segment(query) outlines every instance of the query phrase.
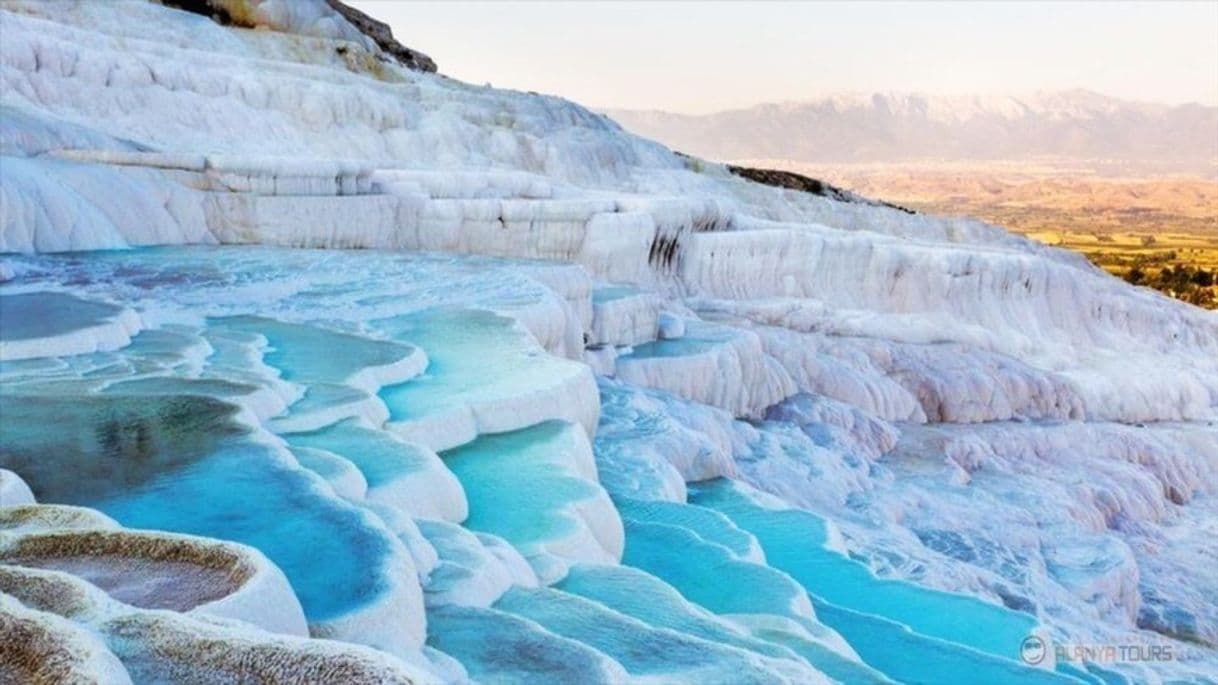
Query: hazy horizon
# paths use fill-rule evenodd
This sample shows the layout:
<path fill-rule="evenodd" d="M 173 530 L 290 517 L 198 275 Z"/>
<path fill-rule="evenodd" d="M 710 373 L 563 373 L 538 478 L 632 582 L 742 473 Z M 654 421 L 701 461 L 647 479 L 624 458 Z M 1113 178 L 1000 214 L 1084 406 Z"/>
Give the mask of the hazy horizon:
<path fill-rule="evenodd" d="M 1210 109 L 1218 108 L 1218 103 L 1209 103 L 1197 101 L 1169 102 L 1145 98 L 1121 96 L 1082 87 L 1046 89 L 1021 92 L 934 92 L 911 90 L 836 90 L 810 93 L 803 97 L 780 100 L 764 101 L 702 112 L 681 112 L 658 108 L 625 108 L 589 106 L 597 112 L 618 112 L 659 113 L 693 117 L 704 117 L 735 112 L 746 111 L 769 106 L 795 106 L 815 104 L 823 99 L 846 96 L 923 96 L 929 98 L 964 99 L 1009 98 L 1023 100 L 1045 95 L 1057 95 L 1079 92 L 1137 105 L 1161 106 L 1174 108 L 1194 105 Z"/>
<path fill-rule="evenodd" d="M 390 24 L 401 41 L 434 57 L 444 74 L 473 83 L 558 95 L 596 109 L 654 110 L 685 114 L 703 114 L 781 102 L 800 102 L 839 92 L 893 92 L 948 96 L 1016 96 L 1079 89 L 1137 102 L 1218 106 L 1218 3 L 861 3 L 670 3 L 394 2 L 387 0 L 352 0 L 353 5 Z"/>

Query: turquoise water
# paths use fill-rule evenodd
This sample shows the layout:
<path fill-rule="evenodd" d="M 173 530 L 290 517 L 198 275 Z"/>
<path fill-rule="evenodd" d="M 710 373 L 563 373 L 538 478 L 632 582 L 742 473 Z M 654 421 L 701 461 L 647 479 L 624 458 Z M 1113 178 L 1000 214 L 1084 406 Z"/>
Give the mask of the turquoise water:
<path fill-rule="evenodd" d="M 625 522 L 626 542 L 622 562 L 656 576 L 678 589 L 684 597 L 718 614 L 751 613 L 766 613 L 795 619 L 808 618 L 797 609 L 804 594 L 800 586 L 782 573 L 767 567 L 737 559 L 728 548 L 704 540 L 689 530 L 667 524 L 642 522 L 627 518 Z"/>
<path fill-rule="evenodd" d="M 389 549 L 387 536 L 363 511 L 322 493 L 320 480 L 251 438 L 249 431 L 232 419 L 238 408 L 219 399 L 189 393 L 198 381 L 176 380 L 177 394 L 82 396 L 21 396 L 8 389 L 0 395 L 0 466 L 22 473 L 40 501 L 91 506 L 129 527 L 158 529 L 238 541 L 258 548 L 285 572 L 311 621 L 325 620 L 344 614 L 377 598 L 383 589 L 383 563 Z M 162 379 L 163 389 L 168 394 L 170 379 Z"/>
<path fill-rule="evenodd" d="M 23 340 L 60 335 L 105 323 L 111 320 L 122 311 L 121 307 L 101 302 L 86 300 L 58 292 L 30 292 L 0 295 L 0 340 Z"/>
<path fill-rule="evenodd" d="M 219 451 L 165 479 L 120 496 L 84 504 L 98 508 L 126 526 L 155 528 L 233 540 L 258 548 L 285 572 L 311 621 L 328 620 L 375 600 L 384 589 L 381 570 L 388 551 L 388 541 L 372 527 L 372 520 L 358 509 L 318 495 L 318 483 L 301 469 L 283 468 L 249 445 L 237 445 Z M 203 506 L 183 506 L 183 502 L 207 503 Z"/>
<path fill-rule="evenodd" d="M 392 364 L 408 357 L 416 351 L 411 346 L 352 335 L 316 326 L 290 323 L 264 317 L 248 316 L 235 316 L 212 319 L 208 322 L 209 328 L 219 332 L 230 331 L 259 334 L 267 338 L 270 349 L 264 353 L 263 359 L 266 364 L 280 370 L 284 379 L 297 382 L 341 383 L 365 368 Z"/>
<path fill-rule="evenodd" d="M 495 604 L 495 608 L 531 619 L 550 631 L 588 645 L 616 660 L 633 676 L 653 676 L 672 682 L 712 682 L 729 680 L 738 685 L 781 684 L 787 682 L 771 670 L 780 664 L 769 663 L 737 648 L 710 642 L 687 634 L 658 629 L 636 619 L 619 613 L 603 605 L 572 594 L 548 588 L 512 588 Z M 805 676 L 816 677 L 809 669 Z"/>
<path fill-rule="evenodd" d="M 736 334 L 728 329 L 697 321 L 686 321 L 686 334 L 681 338 L 670 340 L 655 340 L 634 347 L 631 353 L 622 356 L 621 359 L 638 358 L 666 358 L 693 355 L 721 346 Z"/>
<path fill-rule="evenodd" d="M 686 337 L 673 340 L 657 340 L 634 346 L 630 354 L 622 355 L 621 359 L 638 358 L 667 358 L 685 356 L 696 354 L 713 349 L 720 343 L 714 341 Z"/>
<path fill-rule="evenodd" d="M 513 320 L 486 311 L 463 309 L 432 309 L 373 322 L 373 326 L 395 340 L 406 341 L 427 351 L 429 363 L 425 373 L 409 382 L 383 388 L 379 394 L 389 409 L 391 422 L 415 419 L 457 407 L 463 407 L 476 400 L 515 399 L 537 385 L 548 387 L 553 378 L 571 374 L 575 363 L 545 354 L 525 331 L 518 328 Z"/>
<path fill-rule="evenodd" d="M 767 641 L 753 638 L 741 630 L 684 599 L 676 589 L 656 577 L 629 566 L 603 566 L 577 565 L 572 568 L 566 578 L 553 587 L 599 602 L 621 613 L 635 618 L 655 627 L 668 628 L 716 642 L 746 649 L 764 655 L 783 658 L 796 658 L 796 652 Z"/>
<path fill-rule="evenodd" d="M 203 339 L 190 329 L 165 327 L 157 329 L 146 329 L 141 331 L 131 339 L 131 343 L 121 351 L 124 356 L 151 363 L 167 368 L 173 368 L 187 361 L 186 354 L 191 348 L 203 346 Z"/>
<path fill-rule="evenodd" d="M 428 610 L 428 645 L 459 659 L 473 680 L 498 685 L 618 685 L 626 674 L 618 664 L 602 653 L 587 646 L 545 630 L 534 622 L 498 610 L 472 607 L 445 606 Z"/>
<path fill-rule="evenodd" d="M 961 644 L 998 656 L 1017 659 L 1021 642 L 1039 623 L 1032 617 L 965 596 L 932 590 L 908 583 L 877 578 L 866 566 L 825 547 L 827 537 L 824 522 L 814 514 L 797 510 L 772 510 L 759 507 L 733 490 L 725 480 L 690 486 L 690 501 L 722 512 L 744 529 L 754 534 L 765 549 L 769 564 L 790 574 L 819 599 L 850 610 L 884 616 L 909 626 L 919 633 Z"/>
<path fill-rule="evenodd" d="M 103 391 L 107 395 L 171 395 L 182 392 L 185 387 L 191 393 L 220 399 L 233 398 L 253 394 L 259 390 L 258 386 L 221 379 L 191 379 L 185 382 L 182 378 L 170 376 L 153 376 L 113 382 Z"/>
<path fill-rule="evenodd" d="M 304 395 L 289 406 L 286 418 L 291 419 L 313 414 L 329 417 L 334 410 L 342 409 L 342 416 L 349 418 L 358 415 L 360 404 L 371 400 L 372 396 L 362 390 L 343 385 L 315 383 L 307 386 Z M 282 422 L 276 424 L 276 432 L 289 432 L 280 427 Z"/>
<path fill-rule="evenodd" d="M 1053 672 L 1024 666 L 1017 662 L 991 656 L 945 641 L 927 637 L 911 631 L 908 627 L 882 617 L 853 611 L 825 603 L 817 603 L 817 611 L 822 620 L 840 633 L 867 663 L 903 683 L 933 685 L 974 685 L 981 683 L 996 685 L 1034 685 L 1038 683 L 1076 683 L 1080 681 Z"/>
<path fill-rule="evenodd" d="M 572 432 L 583 429 L 563 422 L 548 422 L 519 431 L 482 436 L 473 442 L 441 454 L 446 465 L 458 478 L 465 490 L 469 505 L 469 517 L 463 524 L 468 528 L 497 535 L 518 546 L 562 538 L 577 532 L 581 524 L 567 507 L 597 495 L 600 491 L 595 485 L 576 476 L 569 458 L 579 443 Z"/>
<path fill-rule="evenodd" d="M 595 304 L 603 303 L 636 295 L 641 291 L 633 286 L 615 285 L 594 288 L 591 295 L 591 301 Z"/>
<path fill-rule="evenodd" d="M 414 446 L 395 439 L 383 432 L 362 427 L 352 422 L 344 422 L 318 431 L 290 434 L 283 437 L 293 446 L 314 447 L 334 453 L 353 463 L 364 476 L 370 489 L 389 484 L 404 475 L 423 471 L 432 463 L 429 454 Z"/>
<path fill-rule="evenodd" d="M 758 626 L 752 631 L 755 637 L 769 641 L 774 644 L 788 648 L 805 659 L 823 673 L 838 682 L 853 685 L 893 685 L 894 681 L 886 674 L 867 663 L 844 656 L 806 633 L 783 626 Z"/>
<path fill-rule="evenodd" d="M 388 339 L 398 328 L 438 349 L 441 362 L 416 385 L 398 385 L 396 412 L 409 417 L 469 404 L 471 398 L 511 397 L 573 364 L 547 357 L 511 319 L 463 308 L 472 301 L 500 306 L 526 306 L 551 295 L 533 281 L 499 262 L 446 256 L 361 252 L 199 247 L 151 249 L 73 256 L 14 257 L 34 265 L 22 285 L 70 285 L 91 298 L 114 298 L 150 312 L 207 324 L 207 328 L 168 327 L 142 333 L 120 352 L 3 364 L 5 384 L 0 395 L 0 465 L 21 473 L 42 500 L 96 506 L 126 525 L 208 535 L 257 546 L 284 570 L 314 622 L 334 618 L 374 600 L 385 588 L 388 556 L 400 553 L 392 534 L 369 513 L 329 495 L 322 480 L 235 419 L 237 407 L 225 401 L 267 388 L 257 358 L 289 380 L 310 386 L 291 413 L 328 410 L 366 398 L 338 384 L 370 366 L 390 365 L 418 352 L 414 346 L 345 333 L 376 317 L 385 325 L 375 332 Z M 435 457 L 374 433 L 338 426 L 292 438 L 297 442 L 333 448 L 360 469 L 373 488 L 411 476 L 429 460 L 434 471 L 443 472 Z M 63 294 L 4 295 L 2 335 L 13 340 L 70 331 L 111 318 L 121 309 Z M 583 499 L 593 485 L 566 474 L 564 464 L 552 462 L 533 497 L 504 503 L 502 512 Z M 503 524 L 524 540 L 560 533 L 583 522 L 548 508 L 533 520 L 526 513 Z M 218 351 L 206 359 L 205 379 L 178 379 L 166 374 L 193 373 L 206 339 Z M 501 525 L 493 495 L 474 517 L 492 531 Z M 334 330 L 290 322 L 324 319 Z M 263 353 L 254 348 L 258 335 L 268 339 Z M 120 380 L 102 393 L 103 381 Z"/>
<path fill-rule="evenodd" d="M 673 525 L 693 531 L 701 537 L 726 547 L 737 557 L 745 558 L 751 555 L 761 556 L 760 548 L 752 536 L 736 527 L 729 519 L 718 512 L 702 507 L 673 502 L 655 500 L 649 501 L 616 496 L 614 502 L 623 517 L 638 521 Z"/>
<path fill-rule="evenodd" d="M 1057 668 L 1058 672 L 1077 678 L 1091 685 L 1132 685 L 1133 681 L 1124 676 L 1091 663 L 1087 663 L 1085 669 L 1069 663 L 1058 663 Z"/>
<path fill-rule="evenodd" d="M 429 310 L 376 322 L 377 328 L 391 332 L 393 339 L 407 340 L 428 351 L 429 364 L 426 373 L 408 383 L 383 388 L 379 394 L 390 410 L 390 420 L 397 421 L 420 417 L 436 411 L 464 404 L 463 395 L 484 391 L 489 386 L 506 382 L 505 374 L 527 374 L 527 359 L 516 355 L 519 350 L 519 333 L 513 330 L 511 320 L 483 311 L 447 310 Z"/>
<path fill-rule="evenodd" d="M 340 383 L 369 365 L 393 364 L 414 348 L 268 318 L 218 315 L 253 310 L 292 319 L 350 316 L 350 324 L 374 317 L 376 333 L 425 346 L 433 360 L 423 377 L 381 391 L 396 420 L 420 418 L 479 400 L 513 399 L 569 371 L 573 363 L 548 357 L 512 320 L 483 311 L 443 307 L 391 316 L 414 307 L 449 303 L 462 308 L 500 286 L 474 271 L 459 285 L 421 257 L 240 248 L 176 249 L 89 256 L 90 293 L 209 318 L 213 331 L 145 330 L 120 352 L 4 364 L 4 373 L 55 374 L 66 380 L 0 392 L 0 466 L 20 472 L 42 500 L 94 506 L 132 527 L 159 528 L 241 541 L 259 548 L 287 573 L 311 620 L 323 622 L 364 606 L 386 590 L 385 563 L 398 544 L 372 514 L 327 495 L 320 481 L 234 419 L 237 408 L 226 400 L 261 388 L 253 348 L 233 343 L 209 360 L 208 374 L 224 372 L 229 379 L 142 378 L 117 383 L 102 393 L 100 380 L 178 367 L 203 334 L 247 342 L 262 334 L 270 342 L 263 361 L 310 389 L 292 412 L 316 411 L 368 398 Z M 848 683 L 882 681 L 880 674 L 834 653 L 823 642 L 826 624 L 841 632 L 869 663 L 907 682 L 1037 682 L 1057 679 L 993 655 L 1015 650 L 1033 619 L 982 602 L 874 577 L 864 566 L 824 547 L 825 523 L 811 514 L 763 510 L 712 484 L 692 488 L 695 505 L 622 499 L 617 503 L 628 520 L 626 561 L 659 576 L 630 567 L 578 567 L 552 590 L 514 592 L 500 605 L 551 628 L 499 611 L 454 609 L 432 612 L 433 643 L 461 657 L 476 678 L 589 683 L 616 677 L 607 656 L 552 633 L 585 639 L 639 672 L 663 678 L 665 666 L 649 647 L 691 668 L 711 651 L 697 639 L 709 639 L 770 657 L 805 658 L 833 677 Z M 604 493 L 574 469 L 575 427 L 553 423 L 501 435 L 488 435 L 443 455 L 470 495 L 470 529 L 495 533 L 526 549 L 584 529 L 577 507 Z M 428 456 L 374 430 L 343 424 L 286 437 L 293 444 L 332 451 L 353 463 L 375 489 L 427 468 Z M 6 296 L 0 328 L 5 339 L 65 332 L 112 316 L 118 309 L 97 303 L 30 300 L 11 310 Z M 669 357 L 705 351 L 728 338 L 693 322 L 685 339 L 641 345 L 634 356 Z M 688 600 L 723 614 L 774 613 L 795 627 L 739 628 Z M 612 449 L 625 455 L 645 432 L 670 430 L 643 413 Z M 528 291 L 512 286 L 495 296 L 495 305 L 507 305 Z M 333 475 L 342 464 L 315 454 L 311 465 Z M 749 561 L 763 547 L 775 570 Z M 629 292 L 599 289 L 592 296 L 600 302 Z M 411 279 L 434 283 L 411 290 L 397 287 Z M 673 638 L 658 629 L 679 629 L 694 638 Z M 43 305 L 60 315 L 39 319 Z M 588 605 L 572 595 L 600 602 L 607 608 Z"/>
<path fill-rule="evenodd" d="M 1014 660 L 989 655 L 965 645 L 915 632 L 887 614 L 907 615 L 908 607 L 878 607 L 885 613 L 873 614 L 839 606 L 812 595 L 818 623 L 799 609 L 805 575 L 788 576 L 782 559 L 789 549 L 797 550 L 817 546 L 814 534 L 802 541 L 786 540 L 787 547 L 773 552 L 765 537 L 759 536 L 774 569 L 737 559 L 728 549 L 687 529 L 664 523 L 646 523 L 626 518 L 627 543 L 623 563 L 642 569 L 672 585 L 686 598 L 719 614 L 770 614 L 788 617 L 816 635 L 820 622 L 838 632 L 860 656 L 867 666 L 851 662 L 797 631 L 772 629 L 756 631 L 755 635 L 791 649 L 833 677 L 852 682 L 884 680 L 870 666 L 903 683 L 1012 683 L 1069 682 L 1073 680 L 1055 673 L 1025 667 Z M 852 597 L 871 606 L 868 588 L 855 588 Z M 926 616 L 920 623 L 932 625 L 940 616 Z M 944 608 L 927 610 L 937 613 L 954 609 L 950 602 Z M 827 580 L 820 576 L 807 583 L 814 586 Z M 714 497 L 705 497 L 703 503 L 714 502 Z M 1026 633 L 1015 642 L 1016 650 Z M 820 566 L 821 573 L 833 572 Z"/>
<path fill-rule="evenodd" d="M 789 577 L 773 568 L 738 559 L 728 548 L 705 539 L 690 530 L 669 524 L 641 522 L 626 518 L 626 545 L 622 563 L 654 575 L 678 590 L 685 598 L 717 614 L 767 614 L 788 619 L 793 624 L 786 629 L 761 632 L 759 636 L 798 654 L 824 673 L 851 683 L 882 682 L 884 677 L 862 664 L 851 661 L 819 642 L 813 637 L 830 638 L 824 628 L 813 619 L 811 606 L 803 589 Z"/>
<path fill-rule="evenodd" d="M 332 484 L 338 479 L 347 475 L 352 467 L 343 458 L 323 450 L 291 446 L 291 452 L 301 466 L 315 473 Z"/>

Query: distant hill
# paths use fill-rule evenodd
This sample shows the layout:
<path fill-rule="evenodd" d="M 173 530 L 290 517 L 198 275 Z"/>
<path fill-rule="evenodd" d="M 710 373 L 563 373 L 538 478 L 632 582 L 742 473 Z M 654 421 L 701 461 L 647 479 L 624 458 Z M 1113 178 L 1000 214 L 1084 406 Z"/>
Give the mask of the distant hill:
<path fill-rule="evenodd" d="M 661 141 L 680 151 L 720 160 L 771 158 L 815 162 L 885 162 L 919 160 L 1016 160 L 1046 157 L 1152 163 L 1191 170 L 1209 167 L 1218 159 L 1218 107 L 1190 104 L 1175 106 L 1127 101 L 1083 90 L 1075 90 L 1023 96 L 941 96 L 889 93 L 835 95 L 798 103 L 775 103 L 703 115 L 686 115 L 655 111 L 612 110 L 605 112 L 630 131 Z"/>

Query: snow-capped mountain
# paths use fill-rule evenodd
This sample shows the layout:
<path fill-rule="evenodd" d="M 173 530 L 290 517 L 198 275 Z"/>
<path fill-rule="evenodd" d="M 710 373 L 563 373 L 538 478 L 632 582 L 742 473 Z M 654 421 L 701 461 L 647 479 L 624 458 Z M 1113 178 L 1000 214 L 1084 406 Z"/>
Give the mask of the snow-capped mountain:
<path fill-rule="evenodd" d="M 1012 160 L 1046 158 L 1208 163 L 1218 159 L 1218 107 L 1189 104 L 1176 106 L 1128 101 L 1080 89 L 1020 96 L 948 96 L 907 93 L 835 94 L 796 103 L 761 104 L 750 108 L 699 115 L 689 115 L 652 111 L 608 111 L 610 115 L 630 131 L 660 140 L 678 150 L 714 159 L 784 159 L 821 162 L 886 162 L 908 160 Z"/>
<path fill-rule="evenodd" d="M 558 98 L 473 86 L 429 72 L 430 61 L 332 0 L 0 1 L 0 676 L 33 682 L 526 682 L 589 683 L 1190 682 L 1218 678 L 1218 547 L 1218 317 L 1110 277 L 1075 257 L 974 220 L 909 213 L 800 179 L 776 188 L 628 133 L 610 119 Z M 1129 660 L 1077 646 L 1144 646 Z"/>

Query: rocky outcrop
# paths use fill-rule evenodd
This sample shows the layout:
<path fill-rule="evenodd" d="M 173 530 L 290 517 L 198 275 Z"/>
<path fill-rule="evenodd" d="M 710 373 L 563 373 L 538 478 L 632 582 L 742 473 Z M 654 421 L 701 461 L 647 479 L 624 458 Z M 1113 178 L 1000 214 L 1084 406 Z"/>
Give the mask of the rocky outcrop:
<path fill-rule="evenodd" d="M 413 70 L 428 72 L 437 72 L 437 65 L 429 56 L 404 46 L 393 37 L 391 28 L 385 23 L 377 20 L 338 0 L 326 0 L 328 5 L 341 15 L 350 23 L 375 42 L 382 50 L 395 58 L 399 63 Z"/>
<path fill-rule="evenodd" d="M 861 203 L 892 208 L 911 214 L 915 214 L 913 210 L 883 201 L 872 200 L 816 179 L 787 171 L 736 166 L 728 164 L 727 169 L 733 174 L 760 183 L 771 186 L 801 191 L 843 202 Z"/>
<path fill-rule="evenodd" d="M 338 0 L 217 0 L 159 0 L 166 6 L 206 16 L 221 25 L 245 28 L 265 28 L 278 31 L 365 43 L 370 50 L 373 44 L 383 52 L 404 66 L 416 71 L 435 72 L 437 68 L 435 62 L 425 54 L 406 47 L 395 39 L 389 26 Z"/>

